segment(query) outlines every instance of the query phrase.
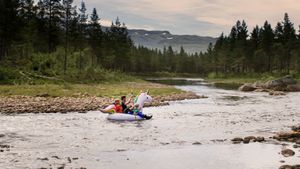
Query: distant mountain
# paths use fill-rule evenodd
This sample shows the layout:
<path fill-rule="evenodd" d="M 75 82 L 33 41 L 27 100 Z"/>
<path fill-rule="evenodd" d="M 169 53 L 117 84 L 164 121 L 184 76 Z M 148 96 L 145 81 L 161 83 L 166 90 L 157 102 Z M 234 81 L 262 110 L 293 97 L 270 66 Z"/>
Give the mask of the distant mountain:
<path fill-rule="evenodd" d="M 166 47 L 171 46 L 172 46 L 175 51 L 180 51 L 180 47 L 183 46 L 184 49 L 189 53 L 193 53 L 202 51 L 206 51 L 209 44 L 209 43 L 213 43 L 214 44 L 216 42 L 217 38 L 209 37 L 205 37 L 194 35 L 173 35 L 168 31 L 156 31 L 138 30 L 130 29 L 132 30 L 128 30 L 129 34 L 129 35 L 136 45 L 141 45 L 146 47 L 156 49 L 154 48 L 163 49 L 165 45 Z"/>

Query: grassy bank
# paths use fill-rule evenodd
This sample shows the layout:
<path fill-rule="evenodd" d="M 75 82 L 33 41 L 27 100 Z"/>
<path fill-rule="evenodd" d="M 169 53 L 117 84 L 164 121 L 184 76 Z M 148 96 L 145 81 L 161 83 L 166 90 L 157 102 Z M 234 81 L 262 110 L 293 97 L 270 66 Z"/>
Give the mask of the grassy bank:
<path fill-rule="evenodd" d="M 217 84 L 226 84 L 237 85 L 241 85 L 245 83 L 253 83 L 258 81 L 265 82 L 271 80 L 277 79 L 282 77 L 286 75 L 280 74 L 272 74 L 268 73 L 260 74 L 245 74 L 229 75 L 219 74 L 218 76 L 213 73 L 211 73 L 205 79 L 210 82 L 213 82 Z M 293 74 L 292 77 L 300 82 L 300 75 L 298 74 Z"/>
<path fill-rule="evenodd" d="M 184 91 L 169 86 L 151 83 L 139 80 L 141 81 L 131 82 L 110 83 L 96 84 L 62 84 L 60 85 L 56 84 L 34 85 L 0 85 L 0 96 L 7 96 L 18 95 L 31 96 L 46 95 L 52 97 L 63 97 L 61 96 L 70 97 L 83 97 L 87 96 L 108 97 L 117 97 L 121 95 L 126 95 L 130 93 L 136 95 L 142 90 L 150 90 L 152 96 L 173 94 L 176 93 L 180 93 Z"/>

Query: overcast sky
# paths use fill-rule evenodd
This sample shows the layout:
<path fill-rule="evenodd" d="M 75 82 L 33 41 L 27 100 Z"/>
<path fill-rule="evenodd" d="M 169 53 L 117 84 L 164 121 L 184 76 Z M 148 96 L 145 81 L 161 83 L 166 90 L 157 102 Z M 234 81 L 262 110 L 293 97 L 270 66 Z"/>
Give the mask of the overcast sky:
<path fill-rule="evenodd" d="M 282 21 L 284 13 L 288 12 L 293 23 L 294 22 L 297 30 L 299 29 L 300 19 L 300 0 L 183 0 L 179 1 L 175 0 L 84 0 L 90 13 L 92 8 L 96 6 L 103 25 L 110 25 L 112 20 L 114 20 L 118 15 L 122 22 L 125 22 L 128 27 L 132 29 L 163 30 L 168 30 L 174 34 L 193 34 L 205 36 L 217 36 L 223 32 L 228 33 L 238 19 L 242 20 L 244 18 L 247 23 L 250 30 L 257 24 L 261 26 L 266 19 L 271 22 L 273 27 L 278 21 Z M 75 0 L 75 4 L 79 7 L 81 0 Z"/>

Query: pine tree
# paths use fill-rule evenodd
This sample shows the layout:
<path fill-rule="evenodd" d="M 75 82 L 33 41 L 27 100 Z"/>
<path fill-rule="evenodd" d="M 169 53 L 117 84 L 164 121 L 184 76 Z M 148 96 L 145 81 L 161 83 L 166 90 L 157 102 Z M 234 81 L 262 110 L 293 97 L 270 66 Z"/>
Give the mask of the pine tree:
<path fill-rule="evenodd" d="M 86 27 L 88 15 L 86 13 L 87 8 L 86 10 L 85 2 L 83 0 L 81 3 L 81 7 L 79 9 L 79 14 L 78 18 L 79 22 L 79 45 L 79 59 L 78 63 L 79 67 L 79 72 L 80 74 L 83 68 L 83 61 L 82 54 L 85 44 Z"/>
<path fill-rule="evenodd" d="M 62 14 L 63 16 L 62 11 L 63 7 L 59 0 L 40 0 L 39 3 L 39 8 L 42 9 L 38 12 L 40 13 L 39 15 L 44 17 L 41 19 L 45 19 L 48 23 L 47 22 L 48 46 L 48 53 L 50 53 L 56 50 L 56 48 L 60 42 L 60 25 Z"/>
<path fill-rule="evenodd" d="M 65 47 L 64 62 L 64 67 L 63 65 L 64 74 L 66 74 L 67 68 L 67 60 L 69 45 L 69 37 L 70 31 L 69 33 L 70 27 L 70 22 L 73 16 L 71 15 L 73 15 L 76 8 L 72 6 L 73 0 L 63 0 L 63 6 L 62 10 L 63 14 L 64 21 L 63 19 L 64 24 L 65 34 L 65 42 L 64 49 Z"/>
<path fill-rule="evenodd" d="M 283 27 L 283 43 L 285 50 L 285 54 L 284 54 L 286 62 L 286 70 L 288 74 L 290 71 L 291 57 L 291 53 L 293 45 L 296 39 L 296 35 L 293 23 L 291 22 L 287 13 L 286 12 L 284 16 Z"/>
<path fill-rule="evenodd" d="M 117 18 L 115 22 L 116 23 L 112 23 L 109 33 L 111 45 L 112 50 L 114 50 L 115 59 L 114 60 L 114 69 L 119 69 L 125 71 L 128 66 L 129 62 L 129 55 L 131 48 L 133 44 L 128 34 L 128 31 L 126 25 L 123 23 L 122 25 L 118 17 Z"/>
<path fill-rule="evenodd" d="M 262 29 L 261 35 L 262 37 L 262 44 L 261 42 L 262 47 L 268 58 L 267 59 L 267 71 L 271 72 L 272 70 L 271 65 L 272 59 L 271 61 L 272 51 L 273 41 L 275 36 L 273 30 L 271 26 L 272 25 L 267 22 L 269 21 L 266 21 Z"/>
<path fill-rule="evenodd" d="M 101 63 L 100 62 L 102 58 L 102 47 L 103 33 L 101 27 L 101 26 L 99 23 L 100 19 L 97 12 L 96 8 L 94 8 L 90 18 L 90 22 L 88 31 L 89 33 L 89 43 L 92 49 L 94 54 L 92 56 L 92 67 L 94 67 L 95 63 L 95 57 L 94 57 L 95 55 L 97 59 L 97 63 Z"/>
<path fill-rule="evenodd" d="M 253 47 L 253 50 L 256 50 L 257 49 L 260 42 L 260 29 L 258 25 L 256 25 L 256 26 L 253 30 L 251 34 L 250 40 Z"/>
<path fill-rule="evenodd" d="M 282 24 L 279 22 L 278 22 L 275 29 L 275 39 L 277 42 L 284 43 L 284 39 L 283 34 L 284 33 Z"/>
<path fill-rule="evenodd" d="M 19 1 L 17 0 L 1 0 L 0 3 L 0 62 L 3 58 L 3 57 L 7 56 L 10 48 L 14 40 L 18 35 L 19 28 L 21 27 L 20 22 L 20 20 L 18 16 Z"/>

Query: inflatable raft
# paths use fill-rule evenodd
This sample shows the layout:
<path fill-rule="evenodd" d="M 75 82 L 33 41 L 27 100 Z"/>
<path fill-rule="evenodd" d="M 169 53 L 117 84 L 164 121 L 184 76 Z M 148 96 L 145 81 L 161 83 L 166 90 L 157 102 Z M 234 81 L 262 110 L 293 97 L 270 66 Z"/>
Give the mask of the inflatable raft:
<path fill-rule="evenodd" d="M 119 113 L 115 113 L 113 114 L 109 114 L 107 117 L 108 120 L 117 121 L 138 121 L 145 120 L 145 119 L 140 117 L 140 116 L 128 114 Z"/>

